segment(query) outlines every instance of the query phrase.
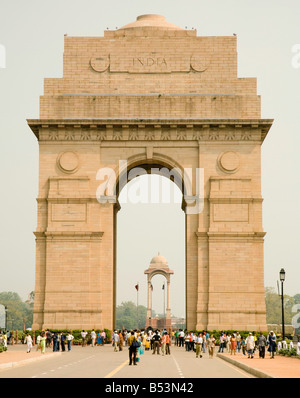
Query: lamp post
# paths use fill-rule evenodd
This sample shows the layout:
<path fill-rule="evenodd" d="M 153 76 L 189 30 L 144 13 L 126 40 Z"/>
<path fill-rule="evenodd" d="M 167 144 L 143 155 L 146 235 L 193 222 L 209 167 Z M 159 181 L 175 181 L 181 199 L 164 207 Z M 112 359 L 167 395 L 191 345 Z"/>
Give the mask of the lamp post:
<path fill-rule="evenodd" d="M 165 282 L 162 287 L 163 293 L 163 308 L 164 324 L 164 330 L 166 325 L 166 321 L 165 306 Z"/>
<path fill-rule="evenodd" d="M 285 341 L 285 336 L 284 319 L 284 304 L 283 287 L 283 283 L 285 280 L 285 271 L 282 267 L 279 274 L 281 283 L 281 292 L 282 310 L 282 341 Z"/>
<path fill-rule="evenodd" d="M 139 319 L 138 304 L 138 294 L 139 288 L 139 284 L 137 281 L 137 285 L 136 283 L 135 287 L 137 291 L 137 329 L 139 329 Z"/>
<path fill-rule="evenodd" d="M 5 306 L 5 330 L 7 330 L 7 314 L 8 310 L 7 306 Z"/>

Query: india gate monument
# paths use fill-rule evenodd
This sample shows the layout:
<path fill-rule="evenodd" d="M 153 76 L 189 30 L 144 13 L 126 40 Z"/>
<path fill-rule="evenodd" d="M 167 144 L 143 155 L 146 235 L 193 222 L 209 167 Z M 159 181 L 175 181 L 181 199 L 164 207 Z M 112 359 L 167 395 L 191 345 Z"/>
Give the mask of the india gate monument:
<path fill-rule="evenodd" d="M 237 36 L 198 36 L 196 30 L 188 30 L 172 24 L 161 15 L 140 15 L 135 21 L 115 30 L 106 30 L 102 37 L 64 37 L 63 74 L 62 78 L 45 78 L 39 118 L 27 121 L 39 144 L 39 188 L 37 200 L 36 257 L 36 273 L 33 329 L 114 329 L 116 320 L 116 221 L 119 208 L 118 196 L 133 170 L 155 170 L 157 174 L 168 175 L 182 189 L 182 209 L 185 213 L 186 260 L 185 265 L 186 297 L 186 326 L 188 330 L 266 330 L 266 313 L 264 293 L 264 232 L 262 224 L 261 167 L 261 146 L 272 124 L 272 119 L 262 119 L 260 97 L 257 93 L 256 78 L 238 77 Z"/>

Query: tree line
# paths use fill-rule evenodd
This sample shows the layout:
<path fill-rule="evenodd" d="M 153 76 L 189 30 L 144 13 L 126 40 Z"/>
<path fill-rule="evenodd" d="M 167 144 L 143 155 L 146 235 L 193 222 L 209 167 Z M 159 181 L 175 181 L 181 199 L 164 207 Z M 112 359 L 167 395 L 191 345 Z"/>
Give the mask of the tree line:
<path fill-rule="evenodd" d="M 2 292 L 0 295 L 0 303 L 7 308 L 7 330 L 23 330 L 31 327 L 33 320 L 34 291 L 29 294 L 28 300 L 22 301 L 18 293 L 14 292 Z M 142 305 L 137 306 L 131 301 L 123 302 L 116 307 L 116 328 L 119 329 L 125 328 L 126 329 L 143 328 L 146 322 L 146 318 L 147 308 Z M 265 296 L 267 319 L 267 324 L 281 324 L 282 319 L 281 304 L 281 296 L 276 292 L 274 288 L 265 287 Z M 296 304 L 300 304 L 300 293 L 293 296 L 284 294 L 284 306 L 285 324 L 292 324 L 297 314 L 294 310 Z M 299 334 L 300 332 L 300 314 L 298 311 L 299 317 L 297 325 L 299 324 Z M 153 310 L 152 317 L 157 316 Z"/>

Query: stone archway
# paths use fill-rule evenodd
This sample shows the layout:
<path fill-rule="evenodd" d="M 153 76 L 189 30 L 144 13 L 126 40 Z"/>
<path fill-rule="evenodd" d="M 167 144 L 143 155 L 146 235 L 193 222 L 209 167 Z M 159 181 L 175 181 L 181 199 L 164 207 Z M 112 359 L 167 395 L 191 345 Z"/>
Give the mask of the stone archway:
<path fill-rule="evenodd" d="M 105 31 L 103 37 L 65 37 L 64 74 L 62 79 L 44 79 L 44 94 L 40 100 L 40 119 L 27 120 L 39 143 L 39 191 L 37 201 L 38 219 L 36 233 L 36 278 L 33 329 L 56 328 L 85 329 L 114 327 L 115 246 L 115 232 L 116 192 L 103 192 L 106 200 L 99 203 L 96 193 L 102 180 L 97 180 L 98 170 L 108 169 L 114 172 L 116 185 L 119 180 L 120 161 L 128 162 L 130 170 L 135 164 L 167 166 L 171 170 L 175 165 L 190 178 L 185 178 L 184 207 L 186 214 L 186 320 L 188 329 L 228 329 L 251 330 L 266 329 L 264 290 L 263 243 L 261 180 L 260 160 L 262 143 L 272 124 L 272 120 L 260 118 L 260 98 L 256 92 L 256 78 L 237 78 L 236 37 L 200 37 L 195 30 L 189 31 L 168 22 L 162 16 L 146 15 L 140 17 L 134 22 L 114 31 Z M 201 171 L 196 180 L 197 170 Z"/>

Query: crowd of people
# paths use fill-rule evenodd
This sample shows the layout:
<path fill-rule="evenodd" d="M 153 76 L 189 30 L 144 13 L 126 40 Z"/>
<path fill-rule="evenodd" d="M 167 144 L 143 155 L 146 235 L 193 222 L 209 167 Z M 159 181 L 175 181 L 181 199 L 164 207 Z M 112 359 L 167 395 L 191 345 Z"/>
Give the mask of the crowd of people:
<path fill-rule="evenodd" d="M 254 354 L 257 350 L 260 358 L 265 358 L 266 351 L 268 351 L 272 360 L 277 350 L 281 348 L 281 341 L 277 345 L 275 332 L 271 331 L 266 338 L 262 332 L 257 334 L 250 332 L 246 337 L 242 337 L 239 332 L 229 333 L 221 332 L 217 340 L 214 335 L 206 331 L 199 333 L 195 333 L 180 329 L 175 331 L 169 332 L 165 329 L 159 330 L 153 330 L 150 328 L 146 330 L 116 330 L 112 333 L 111 340 L 114 352 L 123 351 L 123 347 L 128 347 L 129 353 L 129 365 L 136 365 L 145 351 L 152 351 L 153 355 L 171 355 L 171 345 L 182 347 L 187 351 L 193 352 L 197 358 L 202 358 L 203 354 L 207 352 L 209 358 L 213 358 L 215 352 L 222 353 L 226 352 L 235 355 L 240 352 L 249 358 L 254 358 Z M 41 332 L 36 338 L 36 350 L 41 350 L 41 353 L 45 353 L 45 348 L 52 348 L 53 352 L 71 350 L 72 343 L 74 336 L 70 333 L 58 333 L 47 330 Z M 107 337 L 105 331 L 99 331 L 97 334 L 94 329 L 88 332 L 84 330 L 81 331 L 81 346 L 85 347 L 89 342 L 92 347 L 104 345 Z M 33 339 L 27 331 L 24 342 L 27 346 L 27 353 L 31 352 L 33 345 Z M 6 333 L 1 334 L 0 339 L 3 340 L 3 345 L 7 345 L 8 337 Z"/>
<path fill-rule="evenodd" d="M 130 332 L 126 331 L 114 331 L 112 338 L 112 344 L 115 351 L 122 351 L 124 346 L 128 346 L 129 350 L 129 365 L 133 364 L 136 365 L 139 360 L 140 355 L 147 351 L 151 350 L 153 355 L 158 354 L 167 355 L 171 355 L 171 344 L 182 347 L 187 351 L 193 352 L 197 358 L 202 358 L 204 353 L 208 352 L 208 358 L 212 359 L 215 352 L 222 353 L 226 352 L 236 356 L 236 353 L 241 353 L 249 358 L 254 358 L 254 354 L 257 350 L 260 358 L 265 358 L 266 350 L 270 353 L 270 358 L 273 359 L 277 349 L 276 335 L 272 330 L 267 337 L 261 332 L 257 334 L 250 332 L 246 337 L 242 337 L 239 332 L 227 334 L 221 331 L 218 341 L 214 335 L 206 331 L 199 333 L 188 332 L 181 330 L 175 331 L 170 334 L 167 330 L 143 331 L 134 330 Z"/>
<path fill-rule="evenodd" d="M 114 331 L 112 338 L 112 344 L 114 348 L 114 351 L 122 351 L 124 346 L 128 346 L 129 352 L 129 365 L 137 365 L 140 359 L 140 356 L 146 351 L 152 351 L 152 355 L 171 355 L 171 345 L 174 344 L 180 347 L 185 347 L 186 351 L 194 351 L 196 355 L 196 358 L 202 358 L 202 354 L 207 351 L 209 355 L 209 358 L 213 358 L 216 342 L 215 338 L 207 332 L 197 334 L 185 332 L 182 330 L 170 333 L 165 329 L 156 331 L 150 330 Z"/>

